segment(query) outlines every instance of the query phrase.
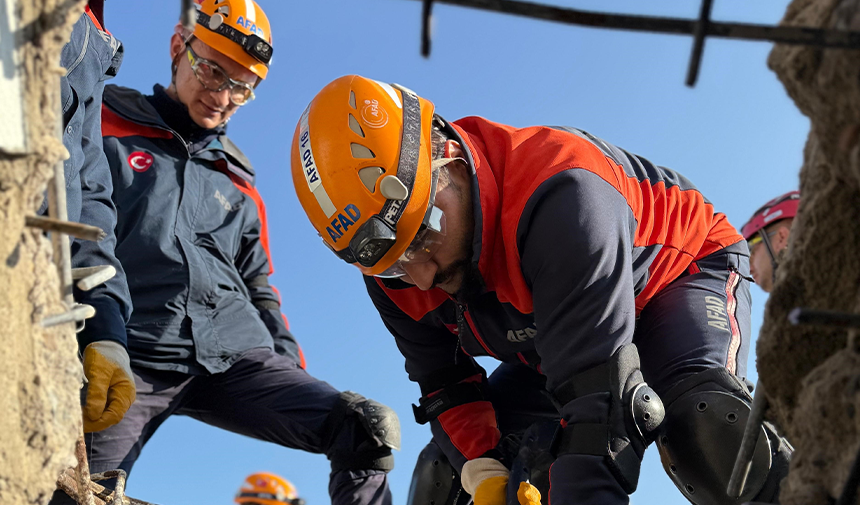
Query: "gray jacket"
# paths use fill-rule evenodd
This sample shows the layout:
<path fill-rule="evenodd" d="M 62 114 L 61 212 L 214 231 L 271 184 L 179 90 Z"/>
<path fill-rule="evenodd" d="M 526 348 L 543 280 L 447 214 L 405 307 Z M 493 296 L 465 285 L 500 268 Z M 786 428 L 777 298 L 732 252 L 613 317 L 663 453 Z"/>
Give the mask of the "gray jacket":
<path fill-rule="evenodd" d="M 119 41 L 101 28 L 94 15 L 88 10 L 74 25 L 70 40 L 62 49 L 60 64 L 67 69 L 67 74 L 61 78 L 61 94 L 64 121 L 63 142 L 71 156 L 64 162 L 68 219 L 100 227 L 108 236 L 99 242 L 74 239 L 71 244 L 73 268 L 112 264 L 118 272 L 114 278 L 88 292 L 75 291 L 75 300 L 96 307 L 96 315 L 85 322 L 85 328 L 77 335 L 81 349 L 95 340 L 112 340 L 126 345 L 125 324 L 130 316 L 131 302 L 123 270 L 113 251 L 117 242 L 113 232 L 116 224 L 116 211 L 111 200 L 112 182 L 108 163 L 103 150 L 101 132 L 101 111 L 104 82 L 115 75 L 122 60 L 122 47 Z M 48 209 L 45 202 L 39 212 L 43 213 Z"/>

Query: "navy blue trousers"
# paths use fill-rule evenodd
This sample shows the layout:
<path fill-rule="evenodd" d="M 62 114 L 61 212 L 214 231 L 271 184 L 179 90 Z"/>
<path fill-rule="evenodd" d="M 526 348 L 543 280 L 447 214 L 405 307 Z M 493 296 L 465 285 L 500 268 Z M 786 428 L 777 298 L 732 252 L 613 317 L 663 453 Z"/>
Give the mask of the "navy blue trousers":
<path fill-rule="evenodd" d="M 744 254 L 723 250 L 694 263 L 690 270 L 653 297 L 638 317 L 632 341 L 639 350 L 642 371 L 645 381 L 660 395 L 685 378 L 713 367 L 724 367 L 739 377 L 745 377 L 751 335 L 750 322 L 751 300 L 749 290 L 749 258 Z M 490 398 L 496 410 L 498 423 L 503 436 L 510 433 L 520 434 L 534 422 L 561 418 L 560 414 L 545 392 L 545 377 L 525 365 L 502 363 L 489 377 Z M 569 467 L 563 474 L 579 476 L 575 481 L 553 482 L 552 495 L 559 493 L 557 503 L 622 504 L 630 501 L 606 466 L 588 461 L 599 456 L 566 455 L 556 460 L 553 471 L 560 465 Z"/>
<path fill-rule="evenodd" d="M 248 350 L 226 372 L 203 376 L 193 376 L 177 372 L 134 368 L 137 398 L 121 422 L 100 432 L 88 434 L 86 438 L 89 454 L 90 471 L 94 473 L 119 468 L 129 473 L 146 443 L 164 421 L 173 414 L 185 415 L 219 428 L 283 446 L 315 453 L 325 453 L 354 450 L 368 436 L 361 426 L 349 423 L 324 447 L 326 440 L 324 429 L 326 419 L 338 400 L 339 391 L 327 383 L 311 376 L 291 359 L 266 348 Z M 392 500 L 386 473 L 378 470 L 342 470 L 331 473 L 329 491 L 333 505 L 391 505 Z M 50 504 L 73 503 L 64 493 L 58 492 Z"/>

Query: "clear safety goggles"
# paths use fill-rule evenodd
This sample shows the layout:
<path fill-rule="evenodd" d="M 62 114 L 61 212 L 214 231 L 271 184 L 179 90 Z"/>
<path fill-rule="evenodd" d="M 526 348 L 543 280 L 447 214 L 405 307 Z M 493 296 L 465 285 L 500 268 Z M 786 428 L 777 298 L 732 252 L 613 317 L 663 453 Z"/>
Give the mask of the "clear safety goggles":
<path fill-rule="evenodd" d="M 444 165 L 455 159 L 434 160 L 432 165 L 430 202 L 418 232 L 404 252 L 392 266 L 376 276 L 387 278 L 394 278 L 406 275 L 403 264 L 428 262 L 439 248 L 445 236 L 446 226 L 444 212 L 434 204 L 440 170 L 445 170 Z M 339 257 L 348 263 L 357 263 L 368 268 L 373 266 L 393 247 L 397 240 L 396 232 L 379 215 L 375 215 L 361 225 L 344 250 L 336 251 L 324 240 L 327 246 Z"/>
<path fill-rule="evenodd" d="M 225 89 L 229 89 L 229 96 L 232 103 L 238 106 L 242 106 L 255 98 L 252 85 L 248 83 L 235 80 L 229 77 L 225 71 L 216 63 L 198 56 L 191 47 L 190 43 L 186 43 L 186 54 L 194 75 L 203 87 L 208 90 L 214 92 L 219 92 Z"/>
<path fill-rule="evenodd" d="M 398 260 L 390 267 L 375 277 L 384 278 L 397 278 L 407 275 L 404 266 L 428 262 L 438 250 L 444 240 L 446 229 L 446 221 L 443 211 L 432 204 L 424 222 L 416 236 Z"/>

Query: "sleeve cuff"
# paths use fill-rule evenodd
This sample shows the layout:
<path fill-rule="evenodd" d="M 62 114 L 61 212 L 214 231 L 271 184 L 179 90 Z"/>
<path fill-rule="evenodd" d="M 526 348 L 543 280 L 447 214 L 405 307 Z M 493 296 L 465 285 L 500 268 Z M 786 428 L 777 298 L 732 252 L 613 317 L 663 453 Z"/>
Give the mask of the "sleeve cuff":
<path fill-rule="evenodd" d="M 100 297 L 96 299 L 83 300 L 83 302 L 94 307 L 96 313 L 94 317 L 86 320 L 84 329 L 77 335 L 79 347 L 81 351 L 92 342 L 106 340 L 115 341 L 127 349 L 127 333 L 118 302 L 108 297 Z"/>

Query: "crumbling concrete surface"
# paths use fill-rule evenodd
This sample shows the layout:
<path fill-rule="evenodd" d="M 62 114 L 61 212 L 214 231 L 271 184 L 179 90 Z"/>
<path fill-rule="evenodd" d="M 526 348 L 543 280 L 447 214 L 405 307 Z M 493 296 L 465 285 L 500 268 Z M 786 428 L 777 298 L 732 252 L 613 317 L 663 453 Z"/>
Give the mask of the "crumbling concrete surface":
<path fill-rule="evenodd" d="M 783 505 L 822 505 L 840 496 L 860 442 L 860 356 L 855 336 L 846 331 L 817 327 L 791 327 L 785 317 L 794 306 L 850 312 L 860 312 L 860 137 L 860 50 L 825 50 L 804 46 L 775 46 L 768 61 L 801 111 L 811 119 L 811 130 L 804 153 L 805 161 L 800 173 L 801 202 L 785 261 L 780 265 L 773 294 L 769 300 L 758 346 L 758 367 L 760 379 L 766 385 L 771 405 L 770 415 L 782 426 L 796 450 L 789 475 L 783 485 L 781 497 Z M 860 31 L 860 0 L 796 0 L 791 3 L 782 23 L 787 25 Z"/>
<path fill-rule="evenodd" d="M 51 261 L 51 245 L 39 231 L 24 227 L 25 215 L 33 214 L 40 203 L 53 167 L 66 154 L 57 133 L 60 110 L 59 79 L 61 72 L 58 66 L 60 49 L 70 33 L 71 24 L 82 12 L 82 3 L 62 0 L 21 0 L 16 5 L 17 33 L 4 33 L 1 44 L 8 44 L 14 38 L 21 46 L 25 85 L 24 97 L 28 144 L 25 155 L 0 152 L 0 341 L 2 361 L 0 368 L 0 504 L 47 504 L 61 470 L 75 463 L 73 452 L 81 420 L 78 395 L 81 373 L 73 327 L 69 323 L 46 331 L 38 323 L 44 316 L 65 311 L 60 299 L 58 275 Z"/>

